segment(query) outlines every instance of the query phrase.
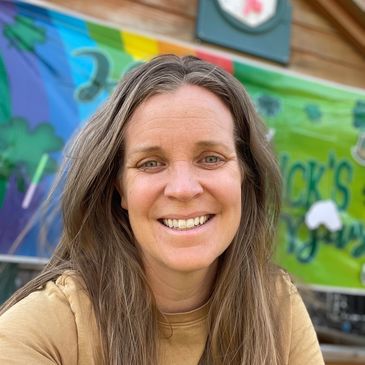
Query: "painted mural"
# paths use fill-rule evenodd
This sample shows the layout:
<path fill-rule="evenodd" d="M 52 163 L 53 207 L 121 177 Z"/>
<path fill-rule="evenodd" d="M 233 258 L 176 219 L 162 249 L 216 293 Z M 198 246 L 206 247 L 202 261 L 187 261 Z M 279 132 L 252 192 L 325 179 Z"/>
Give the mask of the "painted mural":
<path fill-rule="evenodd" d="M 0 6 L 0 255 L 48 257 L 54 248 L 38 245 L 39 224 L 24 235 L 24 228 L 37 219 L 39 207 L 46 196 L 59 164 L 63 148 L 72 134 L 108 96 L 122 75 L 132 67 L 162 53 L 192 54 L 224 67 L 243 83 L 253 99 L 258 111 L 269 127 L 269 136 L 276 148 L 284 180 L 283 207 L 278 236 L 277 262 L 307 283 L 335 287 L 365 290 L 365 91 L 336 86 L 297 76 L 275 69 L 256 65 L 244 60 L 216 54 L 212 51 L 166 41 L 112 28 L 57 12 L 17 1 L 1 1 Z M 55 238 L 59 230 L 55 227 Z"/>

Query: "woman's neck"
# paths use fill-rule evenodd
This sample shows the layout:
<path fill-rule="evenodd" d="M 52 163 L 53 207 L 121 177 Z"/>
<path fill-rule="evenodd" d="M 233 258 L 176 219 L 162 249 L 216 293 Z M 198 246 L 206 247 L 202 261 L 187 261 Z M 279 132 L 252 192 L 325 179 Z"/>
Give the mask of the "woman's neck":
<path fill-rule="evenodd" d="M 147 278 L 150 286 L 154 294 L 159 310 L 164 313 L 179 313 L 193 310 L 204 304 L 209 298 L 215 278 L 217 269 L 217 261 L 208 268 L 188 273 L 184 272 L 180 273 L 172 272 L 168 269 L 164 270 L 156 270 L 151 267 L 146 267 Z"/>

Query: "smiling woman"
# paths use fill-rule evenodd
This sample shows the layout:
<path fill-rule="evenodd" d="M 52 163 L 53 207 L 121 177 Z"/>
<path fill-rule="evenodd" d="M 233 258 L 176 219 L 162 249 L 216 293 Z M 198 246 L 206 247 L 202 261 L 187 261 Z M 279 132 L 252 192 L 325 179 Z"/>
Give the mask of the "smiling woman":
<path fill-rule="evenodd" d="M 222 69 L 193 57 L 164 55 L 138 67 L 125 76 L 107 102 L 76 136 L 62 170 L 66 181 L 62 198 L 64 230 L 56 251 L 43 273 L 19 291 L 3 306 L 0 321 L 0 363 L 5 364 L 61 364 L 216 365 L 220 364 L 241 365 L 319 365 L 323 363 L 316 336 L 300 296 L 284 272 L 271 263 L 274 234 L 279 213 L 281 186 L 278 166 L 265 135 L 265 130 L 241 84 Z"/>
<path fill-rule="evenodd" d="M 235 147 L 234 132 L 234 125 L 231 112 L 217 96 L 202 87 L 186 84 L 174 91 L 151 96 L 136 109 L 126 129 L 125 144 L 125 152 L 122 176 L 118 184 L 118 189 L 122 198 L 122 207 L 128 211 L 129 220 L 151 285 L 154 293 L 161 293 L 165 277 L 171 285 L 183 274 L 187 283 L 192 284 L 199 292 L 202 298 L 184 298 L 183 303 L 174 303 L 166 304 L 157 302 L 159 308 L 165 311 L 187 311 L 206 301 L 216 269 L 215 262 L 231 243 L 238 229 L 241 213 L 241 170 Z"/>

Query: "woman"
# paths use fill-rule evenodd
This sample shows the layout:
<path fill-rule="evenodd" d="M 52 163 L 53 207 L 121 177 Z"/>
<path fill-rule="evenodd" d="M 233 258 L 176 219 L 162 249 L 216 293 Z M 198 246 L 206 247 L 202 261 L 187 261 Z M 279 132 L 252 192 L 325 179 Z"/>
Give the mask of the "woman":
<path fill-rule="evenodd" d="M 64 227 L 59 245 L 43 273 L 14 295 L 3 308 L 0 320 L 0 364 L 183 364 L 318 365 L 323 363 L 317 340 L 308 315 L 298 293 L 285 274 L 270 263 L 280 202 L 280 177 L 278 167 L 266 139 L 263 126 L 241 84 L 222 69 L 195 58 L 167 55 L 158 57 L 130 72 L 121 82 L 105 105 L 94 115 L 75 140 L 63 169 L 66 179 L 62 200 Z"/>

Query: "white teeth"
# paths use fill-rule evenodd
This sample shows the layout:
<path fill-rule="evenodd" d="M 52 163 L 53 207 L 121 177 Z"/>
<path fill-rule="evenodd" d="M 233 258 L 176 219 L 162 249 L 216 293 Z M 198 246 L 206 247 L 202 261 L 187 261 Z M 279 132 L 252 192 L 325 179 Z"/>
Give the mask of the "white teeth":
<path fill-rule="evenodd" d="M 179 229 L 183 229 L 186 228 L 186 220 L 179 219 L 178 222 L 178 227 Z"/>
<path fill-rule="evenodd" d="M 188 219 L 186 222 L 186 227 L 188 228 L 192 228 L 194 225 L 194 219 L 190 218 L 192 219 Z"/>
<path fill-rule="evenodd" d="M 163 219 L 163 223 L 170 228 L 172 228 L 180 230 L 190 229 L 203 224 L 206 223 L 209 218 L 209 216 L 205 215 L 206 216 L 202 216 L 193 218 L 186 219 L 188 220 L 182 219 Z"/>

